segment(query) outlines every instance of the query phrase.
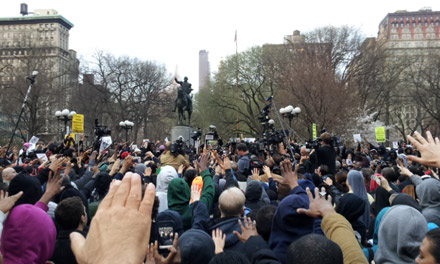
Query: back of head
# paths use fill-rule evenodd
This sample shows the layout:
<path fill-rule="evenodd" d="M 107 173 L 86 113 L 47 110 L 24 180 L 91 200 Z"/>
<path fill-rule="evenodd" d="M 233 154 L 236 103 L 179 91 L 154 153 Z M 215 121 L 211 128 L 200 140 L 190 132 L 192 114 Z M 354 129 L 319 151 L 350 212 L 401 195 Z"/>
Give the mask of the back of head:
<path fill-rule="evenodd" d="M 85 208 L 80 198 L 76 196 L 77 197 L 72 197 L 62 200 L 57 206 L 55 210 L 55 219 L 58 225 L 64 230 L 73 230 L 77 228 L 81 222 L 81 217 L 85 215 Z"/>
<path fill-rule="evenodd" d="M 246 256 L 238 252 L 234 251 L 228 251 L 215 255 L 214 259 L 213 257 L 209 263 L 210 264 L 250 264 L 250 263 Z"/>
<path fill-rule="evenodd" d="M 325 264 L 343 264 L 343 255 L 341 250 L 339 246 L 335 243 L 322 235 L 311 234 L 304 236 L 289 245 L 287 252 L 287 264 L 312 264 L 316 263 Z"/>
<path fill-rule="evenodd" d="M 23 191 L 23 195 L 20 198 L 15 204 L 15 206 L 22 204 L 34 204 L 42 197 L 42 192 L 40 183 L 36 177 L 30 176 L 25 173 L 20 173 L 12 179 L 9 185 L 8 190 L 9 195 L 11 196 Z"/>
<path fill-rule="evenodd" d="M 237 150 L 240 151 L 247 152 L 248 150 L 248 148 L 246 144 L 245 143 L 241 143 L 237 145 Z"/>
<path fill-rule="evenodd" d="M 110 177 L 108 173 L 104 172 L 99 172 L 95 178 L 94 187 L 101 198 L 102 198 L 105 196 L 109 189 L 111 181 L 112 181 L 112 177 Z"/>
<path fill-rule="evenodd" d="M 327 132 L 326 132 L 322 134 L 321 133 L 320 138 L 325 144 L 330 145 L 332 141 L 332 139 L 331 135 Z"/>
<path fill-rule="evenodd" d="M 410 196 L 404 193 L 400 193 L 395 196 L 391 204 L 391 206 L 402 205 L 407 205 L 412 207 L 417 210 L 421 212 L 421 208 L 417 201 L 415 200 Z"/>
<path fill-rule="evenodd" d="M 419 253 L 419 247 L 427 231 L 427 223 L 423 215 L 415 209 L 406 205 L 398 205 L 392 207 L 386 212 L 381 221 L 380 224 L 378 236 L 378 248 L 374 259 L 376 263 L 414 263 L 414 260 Z"/>
<path fill-rule="evenodd" d="M 342 196 L 336 209 L 337 213 L 338 213 L 344 216 L 350 223 L 357 222 L 358 218 L 363 215 L 366 207 L 365 206 L 366 201 L 361 198 L 360 197 L 350 193 L 349 193 Z"/>
<path fill-rule="evenodd" d="M 183 178 L 176 178 L 172 180 L 171 181 L 168 186 L 167 196 L 168 204 L 168 208 L 170 209 L 179 211 L 179 207 L 187 207 L 190 200 L 190 189 L 188 185 Z"/>
<path fill-rule="evenodd" d="M 236 187 L 232 187 L 222 192 L 219 198 L 219 204 L 220 210 L 222 214 L 222 217 L 237 217 L 241 215 L 242 213 L 246 198 L 242 191 L 238 188 Z"/>
<path fill-rule="evenodd" d="M 167 165 L 166 166 L 162 166 L 158 175 L 157 176 L 157 190 L 155 191 L 167 192 L 169 183 L 174 179 L 178 177 L 177 171 L 176 171 L 174 167 Z"/>
<path fill-rule="evenodd" d="M 171 142 L 166 142 L 164 145 L 164 151 L 170 151 L 171 149 Z"/>
<path fill-rule="evenodd" d="M 208 263 L 214 257 L 215 253 L 215 246 L 213 241 L 211 237 L 205 232 L 201 230 L 197 229 L 189 229 L 180 236 L 178 241 L 178 245 L 180 249 L 181 260 L 181 264 L 204 263 Z"/>
<path fill-rule="evenodd" d="M 367 199 L 368 199 L 366 190 L 363 177 L 361 173 L 360 172 L 355 170 L 351 170 L 347 175 L 347 181 L 351 188 L 354 194 L 355 194 L 366 200 Z"/>
<path fill-rule="evenodd" d="M 197 171 L 194 169 L 189 169 L 187 170 L 186 170 L 184 174 L 184 178 L 188 185 L 189 186 L 191 186 L 193 180 L 197 175 Z"/>
<path fill-rule="evenodd" d="M 389 167 L 387 167 L 381 170 L 381 174 L 390 182 L 394 182 L 398 179 L 398 175 L 394 172 L 393 168 Z"/>
<path fill-rule="evenodd" d="M 262 236 L 265 241 L 268 241 L 270 236 L 271 230 L 271 226 L 274 214 L 277 207 L 273 205 L 265 205 L 258 210 L 256 216 L 256 226 L 258 233 Z"/>
<path fill-rule="evenodd" d="M 251 202 L 257 201 L 261 198 L 262 192 L 263 191 L 261 186 L 259 182 L 257 181 L 251 181 L 247 184 L 246 188 L 246 192 L 245 197 L 246 197 L 246 201 Z"/>
<path fill-rule="evenodd" d="M 45 263 L 52 255 L 55 243 L 56 235 L 56 230 L 52 219 L 41 209 L 33 205 L 27 204 L 23 204 L 18 206 L 17 206 L 11 210 L 4 224 L 1 240 L 1 252 L 3 256 L 3 263 Z"/>
<path fill-rule="evenodd" d="M 416 190 L 417 197 L 420 199 L 420 204 L 421 202 L 422 209 L 424 209 L 428 207 L 438 207 L 440 203 L 440 181 L 432 178 L 430 179 L 423 180 L 421 184 L 417 185 Z"/>

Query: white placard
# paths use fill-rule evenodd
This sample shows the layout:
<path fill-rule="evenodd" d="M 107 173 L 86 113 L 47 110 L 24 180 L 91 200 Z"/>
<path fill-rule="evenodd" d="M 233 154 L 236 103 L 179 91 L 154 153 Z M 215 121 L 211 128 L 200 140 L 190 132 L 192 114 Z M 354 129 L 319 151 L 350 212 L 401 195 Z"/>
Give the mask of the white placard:
<path fill-rule="evenodd" d="M 112 140 L 110 136 L 106 136 L 101 138 L 101 143 L 99 151 L 100 153 L 102 152 L 112 144 Z"/>
<path fill-rule="evenodd" d="M 362 141 L 361 135 L 359 134 L 353 134 L 353 138 L 355 143 L 361 143 Z"/>
<path fill-rule="evenodd" d="M 31 144 L 36 145 L 39 140 L 40 139 L 34 136 L 33 135 L 29 142 Z"/>
<path fill-rule="evenodd" d="M 36 155 L 38 159 L 39 159 L 43 162 L 46 162 L 48 159 L 46 155 L 47 154 L 41 153 L 37 153 Z"/>
<path fill-rule="evenodd" d="M 399 147 L 398 142 L 393 142 L 393 147 L 394 149 L 398 149 Z"/>

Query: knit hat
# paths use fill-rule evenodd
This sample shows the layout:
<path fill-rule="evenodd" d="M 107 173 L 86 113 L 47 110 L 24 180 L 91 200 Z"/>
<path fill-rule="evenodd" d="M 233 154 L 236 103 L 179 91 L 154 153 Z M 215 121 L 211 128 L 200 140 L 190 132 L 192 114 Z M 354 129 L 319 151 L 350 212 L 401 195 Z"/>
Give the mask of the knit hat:
<path fill-rule="evenodd" d="M 121 159 L 125 159 L 129 154 L 128 152 L 124 152 L 120 155 Z"/>

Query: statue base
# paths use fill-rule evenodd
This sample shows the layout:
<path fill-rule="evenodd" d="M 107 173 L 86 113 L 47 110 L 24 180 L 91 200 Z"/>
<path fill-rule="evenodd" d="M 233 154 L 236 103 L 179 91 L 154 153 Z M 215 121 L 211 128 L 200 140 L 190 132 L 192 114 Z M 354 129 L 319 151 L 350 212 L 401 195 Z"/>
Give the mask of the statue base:
<path fill-rule="evenodd" d="M 171 142 L 174 142 L 179 139 L 180 136 L 182 136 L 184 142 L 187 146 L 194 145 L 194 141 L 191 137 L 193 132 L 194 131 L 192 127 L 188 126 L 179 125 L 171 128 Z"/>

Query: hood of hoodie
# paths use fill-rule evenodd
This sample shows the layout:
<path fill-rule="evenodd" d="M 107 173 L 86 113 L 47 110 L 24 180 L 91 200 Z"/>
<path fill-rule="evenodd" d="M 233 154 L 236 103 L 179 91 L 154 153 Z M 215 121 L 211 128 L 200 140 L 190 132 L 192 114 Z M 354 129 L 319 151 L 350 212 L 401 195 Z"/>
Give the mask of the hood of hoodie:
<path fill-rule="evenodd" d="M 359 171 L 355 170 L 351 170 L 347 175 L 347 180 L 354 194 L 362 198 L 363 199 L 368 201 L 368 198 L 364 182 L 364 179 L 362 175 Z"/>
<path fill-rule="evenodd" d="M 176 171 L 173 166 L 165 165 L 167 166 L 162 166 L 156 180 L 157 184 L 156 192 L 162 192 L 166 193 L 168 189 L 170 183 L 173 179 L 178 178 L 178 175 Z"/>
<path fill-rule="evenodd" d="M 400 205 L 407 205 L 412 207 L 417 210 L 421 212 L 421 208 L 417 201 L 415 200 L 410 196 L 404 193 L 400 193 L 396 195 L 393 200 L 391 206 Z"/>
<path fill-rule="evenodd" d="M 41 209 L 33 205 L 28 204 L 25 204 L 14 207 L 10 212 L 4 224 L 1 239 L 1 252 L 3 256 L 3 263 L 26 263 L 45 264 L 47 260 L 51 257 L 54 249 L 56 237 L 56 230 L 52 219 Z"/>
<path fill-rule="evenodd" d="M 288 246 L 293 242 L 305 235 L 312 233 L 314 228 L 314 219 L 306 215 L 297 213 L 297 208 L 302 208 L 309 209 L 309 200 L 307 195 L 300 185 L 291 190 L 290 194 L 282 200 L 276 210 L 272 221 L 271 234 L 269 240 L 269 246 L 275 253 L 281 262 L 285 263 L 286 254 Z"/>
<path fill-rule="evenodd" d="M 349 193 L 347 193 L 340 198 L 339 203 L 336 209 L 337 213 L 338 213 L 344 216 L 350 223 L 357 222 L 359 218 L 363 215 L 365 209 L 365 205 L 366 201 L 359 197 L 353 194 Z"/>
<path fill-rule="evenodd" d="M 208 263 L 215 255 L 215 246 L 213 241 L 211 237 L 205 232 L 201 230 L 195 229 L 189 229 L 180 236 L 178 240 L 178 245 L 180 249 L 181 261 L 182 264 L 199 263 Z"/>
<path fill-rule="evenodd" d="M 423 215 L 415 209 L 406 205 L 398 205 L 390 208 L 383 217 L 380 223 L 378 238 L 378 248 L 374 259 L 376 263 L 414 263 L 416 258 L 419 253 L 419 247 L 427 231 L 427 223 Z"/>
<path fill-rule="evenodd" d="M 440 181 L 439 181 L 435 179 L 427 179 L 423 181 L 421 181 L 423 182 L 416 186 L 416 193 L 420 200 L 422 209 L 424 209 L 428 207 L 440 207 Z"/>
<path fill-rule="evenodd" d="M 141 163 L 137 163 L 139 164 L 136 164 L 135 169 L 134 167 L 135 173 L 136 173 L 140 175 L 142 177 L 146 168 L 147 167 L 143 164 Z"/>
<path fill-rule="evenodd" d="M 249 202 L 255 202 L 260 200 L 262 193 L 262 189 L 261 184 L 257 181 L 249 181 L 246 188 L 246 194 L 245 192 L 246 201 Z"/>

